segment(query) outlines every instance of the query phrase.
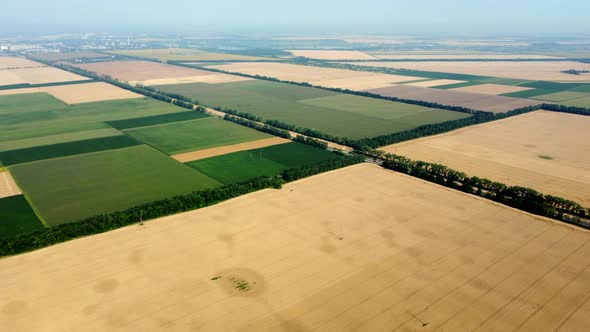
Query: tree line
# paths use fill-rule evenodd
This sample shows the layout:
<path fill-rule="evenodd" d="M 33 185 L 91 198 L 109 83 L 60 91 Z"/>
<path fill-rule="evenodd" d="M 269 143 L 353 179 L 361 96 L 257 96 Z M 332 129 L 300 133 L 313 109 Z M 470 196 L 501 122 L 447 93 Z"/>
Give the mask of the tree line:
<path fill-rule="evenodd" d="M 79 221 L 63 224 L 10 238 L 0 239 L 0 256 L 14 255 L 85 236 L 101 233 L 147 220 L 197 209 L 246 194 L 268 188 L 280 189 L 283 183 L 292 181 L 324 172 L 348 166 L 362 162 L 364 158 L 356 156 L 349 157 L 337 157 L 332 160 L 327 160 L 314 165 L 304 166 L 286 170 L 276 177 L 260 177 L 234 184 L 226 185 L 221 187 L 194 192 L 189 194 L 176 196 L 144 204 L 121 211 L 95 216 Z"/>
<path fill-rule="evenodd" d="M 440 164 L 417 161 L 398 155 L 377 153 L 372 155 L 383 159 L 383 167 L 468 193 L 489 199 L 508 206 L 534 214 L 547 217 L 590 229 L 590 210 L 573 201 L 550 195 L 545 195 L 533 189 L 519 186 L 509 186 L 505 184 L 474 176 L 470 177 L 463 173 Z"/>

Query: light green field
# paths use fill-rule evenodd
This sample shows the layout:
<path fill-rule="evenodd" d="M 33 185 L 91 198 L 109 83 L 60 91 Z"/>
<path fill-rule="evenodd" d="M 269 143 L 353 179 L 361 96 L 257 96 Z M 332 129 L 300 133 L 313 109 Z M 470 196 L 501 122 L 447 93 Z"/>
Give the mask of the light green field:
<path fill-rule="evenodd" d="M 205 105 L 214 107 L 219 106 L 257 115 L 267 120 L 277 120 L 300 127 L 318 130 L 331 135 L 356 139 L 395 133 L 414 128 L 421 125 L 436 123 L 469 117 L 469 114 L 411 105 L 372 98 L 341 94 L 325 90 L 267 81 L 253 80 L 241 82 L 216 84 L 198 83 L 157 86 L 161 90 L 176 93 L 197 99 Z"/>
<path fill-rule="evenodd" d="M 0 141 L 3 145 L 3 149 L 11 149 L 12 144 L 17 147 L 25 143 L 21 141 L 48 136 L 53 138 L 57 135 L 67 134 L 78 135 L 73 133 L 92 131 L 99 129 L 110 128 L 103 121 L 109 121 L 179 112 L 183 110 L 176 106 L 146 98 L 108 101 L 68 105 L 46 93 L 35 93 L 16 95 L 0 96 Z"/>
<path fill-rule="evenodd" d="M 246 61 L 263 60 L 266 58 L 231 54 L 219 53 L 214 53 L 202 51 L 194 49 L 177 49 L 155 49 L 133 50 L 121 50 L 109 51 L 108 53 L 120 55 L 132 56 L 157 60 L 162 62 L 173 61 L 218 61 L 239 60 Z"/>
<path fill-rule="evenodd" d="M 11 172 L 20 187 L 30 200 L 33 206 L 48 226 L 74 221 L 100 214 L 122 210 L 138 205 L 176 195 L 184 194 L 203 189 L 219 186 L 220 183 L 186 166 L 147 146 L 143 145 L 129 148 L 33 162 L 10 167 Z"/>
<path fill-rule="evenodd" d="M 586 97 L 586 98 L 575 99 L 566 101 L 561 104 L 563 104 L 567 106 L 581 107 L 586 108 L 590 108 L 590 97 Z"/>
<path fill-rule="evenodd" d="M 227 145 L 235 144 L 272 137 L 272 136 L 252 129 L 213 117 L 208 117 L 200 119 L 161 125 L 137 128 L 123 131 L 127 134 L 168 154 L 176 154 Z"/>
<path fill-rule="evenodd" d="M 563 91 L 554 93 L 536 96 L 535 95 L 534 99 L 550 101 L 557 102 L 563 102 L 577 99 L 588 98 L 590 97 L 590 94 L 581 92 L 569 91 Z"/>

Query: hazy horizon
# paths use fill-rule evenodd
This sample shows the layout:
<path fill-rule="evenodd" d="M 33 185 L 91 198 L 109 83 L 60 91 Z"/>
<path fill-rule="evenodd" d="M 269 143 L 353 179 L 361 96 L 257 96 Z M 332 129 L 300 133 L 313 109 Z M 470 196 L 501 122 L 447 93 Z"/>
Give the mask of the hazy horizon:
<path fill-rule="evenodd" d="M 356 2 L 328 0 L 320 3 L 308 0 L 285 4 L 276 1 L 258 0 L 247 2 L 232 0 L 201 4 L 186 0 L 173 0 L 165 2 L 151 0 L 139 1 L 121 1 L 107 0 L 92 2 L 73 0 L 46 1 L 31 0 L 23 2 L 11 2 L 4 4 L 0 16 L 0 28 L 3 34 L 35 34 L 69 32 L 166 32 L 238 34 L 250 33 L 271 34 L 356 33 L 360 34 L 449 35 L 481 36 L 497 35 L 570 36 L 587 35 L 590 30 L 590 22 L 587 18 L 590 7 L 590 2 L 578 0 L 565 1 L 551 0 L 540 2 L 531 0 L 515 1 L 500 0 L 494 1 L 477 1 L 455 0 L 445 1 L 427 0 L 408 2 L 367 0 L 360 4 Z"/>

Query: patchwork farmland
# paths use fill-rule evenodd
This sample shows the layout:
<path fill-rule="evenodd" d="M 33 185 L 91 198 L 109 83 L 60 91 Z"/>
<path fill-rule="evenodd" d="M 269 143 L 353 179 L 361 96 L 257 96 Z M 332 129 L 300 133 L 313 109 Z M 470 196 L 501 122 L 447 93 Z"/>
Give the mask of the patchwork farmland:
<path fill-rule="evenodd" d="M 435 123 L 468 117 L 468 114 L 363 97 L 341 94 L 319 89 L 265 81 L 254 80 L 244 82 L 213 84 L 199 83 L 155 86 L 160 90 L 195 98 L 205 105 L 233 109 L 256 115 L 264 119 L 277 120 L 305 128 L 315 129 L 336 136 L 353 138 L 354 139 L 382 135 L 411 129 L 424 124 Z"/>
<path fill-rule="evenodd" d="M 320 162 L 341 159 L 341 156 L 299 143 L 285 144 L 291 141 L 210 116 L 201 111 L 189 110 L 151 99 L 118 87 L 84 78 L 85 81 L 65 82 L 42 86 L 22 85 L 0 90 L 0 162 L 1 170 L 0 205 L 8 208 L 0 216 L 0 239 L 131 208 L 180 195 L 184 195 L 236 182 L 227 180 L 227 171 L 235 173 L 233 179 L 248 180 L 255 176 L 276 177 L 284 171 L 300 166 L 312 166 Z M 123 79 L 182 81 L 198 73 L 202 77 L 230 77 L 229 81 L 250 81 L 239 77 L 143 61 L 115 62 L 88 63 L 101 74 Z M 215 170 L 203 166 L 211 177 L 181 162 L 193 162 L 198 159 L 231 158 L 233 153 L 257 151 L 264 148 L 271 149 L 264 153 L 267 163 L 275 162 L 278 167 L 269 169 L 261 161 L 262 166 L 250 164 L 247 168 L 230 170 L 226 165 Z M 5 62 L 6 66 L 27 66 L 36 63 L 12 59 Z M 302 160 L 281 159 L 276 154 L 287 153 Z M 278 144 L 286 145 L 275 152 L 271 146 Z M 208 78 L 204 81 L 215 82 L 221 80 Z"/>
<path fill-rule="evenodd" d="M 537 105 L 542 102 L 532 100 L 510 97 L 489 95 L 485 94 L 428 88 L 405 85 L 399 85 L 394 87 L 366 90 L 368 92 L 384 96 L 395 97 L 406 99 L 419 100 L 445 105 L 458 106 L 476 110 L 498 113 L 502 113 L 511 111 L 515 109 Z"/>
<path fill-rule="evenodd" d="M 579 151 L 590 151 L 590 118 L 585 116 L 543 111 L 537 111 L 503 120 L 466 128 L 449 133 L 396 144 L 381 149 L 387 152 L 405 156 L 413 159 L 442 164 L 474 176 L 486 178 L 508 184 L 529 187 L 545 193 L 570 199 L 578 202 L 585 206 L 590 206 L 590 156 Z"/>
<path fill-rule="evenodd" d="M 219 186 L 218 182 L 185 166 L 147 146 L 138 146 L 114 150 L 40 161 L 12 166 L 10 170 L 22 190 L 30 199 L 33 206 L 40 214 L 48 226 L 74 221 L 101 214 L 123 210 L 127 208 L 172 196 L 189 193 L 201 189 Z"/>
<path fill-rule="evenodd" d="M 393 68 L 410 70 L 427 71 L 449 73 L 516 79 L 573 82 L 590 82 L 590 74 L 576 75 L 561 72 L 572 69 L 583 70 L 590 70 L 590 64 L 570 61 L 491 61 L 487 62 L 477 61 L 424 61 L 416 62 L 408 61 L 406 62 L 374 62 L 362 63 L 363 66 Z"/>
<path fill-rule="evenodd" d="M 56 330 L 116 331 L 141 330 L 206 330 L 282 331 L 303 330 L 347 331 L 356 329 L 365 331 L 414 330 L 554 330 L 581 331 L 586 330 L 590 271 L 587 260 L 590 250 L 588 233 L 429 183 L 381 169 L 373 165 L 363 164 L 288 184 L 282 190 L 264 190 L 211 207 L 151 221 L 143 227 L 132 226 L 21 255 L 0 260 L 0 307 L 0 325 L 14 332 L 37 330 L 49 325 Z"/>
<path fill-rule="evenodd" d="M 81 64 L 76 64 L 75 66 L 101 75 L 113 77 L 121 81 L 126 81 L 132 84 L 154 85 L 161 84 L 171 84 L 196 82 L 213 83 L 218 83 L 249 80 L 248 78 L 217 73 L 195 69 L 152 62 L 150 61 L 113 61 L 109 62 L 105 62 Z"/>
<path fill-rule="evenodd" d="M 522 79 L 516 67 L 505 67 L 502 75 L 492 76 L 485 70 L 469 74 L 468 60 L 448 59 L 461 69 L 448 71 L 370 67 L 381 56 L 373 44 L 358 51 L 346 48 L 308 50 L 296 41 L 281 49 L 241 49 L 238 42 L 220 53 L 190 49 L 137 49 L 47 54 L 36 62 L 13 57 L 0 60 L 0 256 L 22 255 L 0 259 L 0 329 L 10 331 L 61 330 L 115 331 L 142 330 L 340 331 L 443 330 L 585 330 L 587 326 L 590 232 L 539 215 L 584 227 L 590 212 L 590 161 L 583 151 L 590 150 L 587 115 L 587 110 L 545 105 L 549 111 L 513 110 L 546 103 L 588 107 L 590 84 L 543 81 L 562 62 L 550 57 L 519 54 L 527 69 L 536 61 L 540 71 Z M 397 169 L 387 152 L 443 164 L 509 190 L 478 188 L 446 168 L 430 164 L 420 171 Z M 510 191 L 509 184 L 540 190 L 528 206 L 516 205 L 528 189 Z M 209 44 L 177 38 L 169 45 Z M 515 63 L 504 53 L 489 63 Z M 396 103 L 370 94 L 414 100 Z M 243 76 L 212 71 L 202 66 L 247 74 Z M 461 56 L 490 57 L 486 52 L 471 55 L 467 50 Z M 298 131 L 327 142 L 295 135 Z"/>
<path fill-rule="evenodd" d="M 403 75 L 394 75 L 339 69 L 307 66 L 291 64 L 264 62 L 257 62 L 255 63 L 237 63 L 208 66 L 211 68 L 232 72 L 273 77 L 284 81 L 305 82 L 318 86 L 355 90 L 362 90 L 387 87 L 403 82 L 409 82 L 424 79 L 423 77 L 415 77 Z"/>
<path fill-rule="evenodd" d="M 264 60 L 264 58 L 259 57 L 247 56 L 224 53 L 214 53 L 192 49 L 184 49 L 172 48 L 170 49 L 155 49 L 133 50 L 118 50 L 110 51 L 110 54 L 130 56 L 155 60 L 163 62 L 172 61 L 234 61 L 238 60 L 243 61 Z"/>

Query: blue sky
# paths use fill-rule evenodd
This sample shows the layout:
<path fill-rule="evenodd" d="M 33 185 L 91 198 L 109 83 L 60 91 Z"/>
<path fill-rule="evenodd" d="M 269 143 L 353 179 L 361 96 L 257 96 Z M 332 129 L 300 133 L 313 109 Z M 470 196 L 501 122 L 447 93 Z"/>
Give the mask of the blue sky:
<path fill-rule="evenodd" d="M 19 1 L 5 1 L 0 7 L 0 21 L 3 27 L 34 29 L 40 27 L 95 30 L 124 29 L 142 30 L 173 29 L 179 28 L 229 32 L 235 31 L 304 32 L 312 31 L 339 32 L 365 32 L 412 33 L 421 34 L 429 32 L 477 34 L 543 33 L 584 33 L 590 30 L 590 0 L 407 0 L 403 1 L 383 0 L 301 0 L 285 2 L 278 0 L 218 0 L 212 1 L 178 0 L 23 0 Z"/>

